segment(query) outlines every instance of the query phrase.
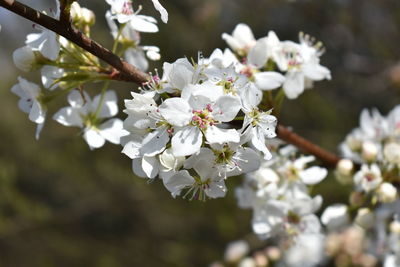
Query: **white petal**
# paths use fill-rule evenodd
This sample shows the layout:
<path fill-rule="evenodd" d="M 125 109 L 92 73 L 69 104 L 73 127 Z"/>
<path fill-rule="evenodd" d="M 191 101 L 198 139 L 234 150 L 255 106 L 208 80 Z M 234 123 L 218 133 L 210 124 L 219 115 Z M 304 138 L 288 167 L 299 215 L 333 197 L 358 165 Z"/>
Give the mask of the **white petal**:
<path fill-rule="evenodd" d="M 105 142 L 105 139 L 101 136 L 97 130 L 91 129 L 86 129 L 83 136 L 86 141 L 91 149 L 99 148 L 103 146 Z"/>
<path fill-rule="evenodd" d="M 242 101 L 242 105 L 245 111 L 250 111 L 254 109 L 254 108 L 258 106 L 262 99 L 263 94 L 261 90 L 256 87 L 253 83 L 249 83 L 247 86 L 240 91 L 240 96 Z"/>
<path fill-rule="evenodd" d="M 61 109 L 58 112 L 53 115 L 53 119 L 60 123 L 61 124 L 66 126 L 70 126 L 83 127 L 83 123 L 82 118 L 79 112 L 79 109 L 75 109 L 71 107 L 65 107 Z"/>
<path fill-rule="evenodd" d="M 46 112 L 42 106 L 38 101 L 34 100 L 32 104 L 32 108 L 29 114 L 29 119 L 34 122 L 39 124 L 44 122 L 45 118 Z"/>
<path fill-rule="evenodd" d="M 114 144 L 120 144 L 120 137 L 128 133 L 123 129 L 123 122 L 119 119 L 110 119 L 98 127 L 99 129 L 100 135 L 106 139 L 108 141 Z"/>
<path fill-rule="evenodd" d="M 159 128 L 158 128 L 154 131 L 150 133 L 144 138 L 142 143 L 142 147 L 140 150 L 143 155 L 150 156 L 154 156 L 161 153 L 165 148 L 167 143 L 169 142 L 169 133 L 168 133 L 166 128 L 162 127 L 161 127 Z"/>
<path fill-rule="evenodd" d="M 202 140 L 203 136 L 200 130 L 196 127 L 188 126 L 177 131 L 174 135 L 172 139 L 172 153 L 177 157 L 182 156 L 186 156 L 191 155 L 199 151 L 202 144 Z"/>
<path fill-rule="evenodd" d="M 62 77 L 64 73 L 64 70 L 60 68 L 46 65 L 41 70 L 41 78 L 43 86 L 48 89 L 53 90 L 58 87 L 56 86 L 58 85 L 53 85 L 54 81 Z"/>
<path fill-rule="evenodd" d="M 204 190 L 207 196 L 211 198 L 218 198 L 223 197 L 226 195 L 227 189 L 225 185 L 225 183 L 223 179 L 222 179 L 218 181 L 214 181 L 209 184 L 209 187 L 208 187 Z"/>
<path fill-rule="evenodd" d="M 170 191 L 173 197 L 175 197 L 181 193 L 182 189 L 192 186 L 195 182 L 194 178 L 185 170 L 183 170 L 178 172 L 165 181 L 164 182 L 165 187 Z"/>
<path fill-rule="evenodd" d="M 320 63 L 310 63 L 308 64 L 304 64 L 302 67 L 303 72 L 306 77 L 312 80 L 317 81 L 325 79 L 330 79 L 331 77 L 329 69 L 328 69 L 325 67 L 318 64 Z"/>
<path fill-rule="evenodd" d="M 170 98 L 165 100 L 160 106 L 159 109 L 162 116 L 172 125 L 181 127 L 187 125 L 191 121 L 192 117 L 191 108 L 186 100 L 182 99 L 183 98 L 173 97 L 175 98 Z"/>
<path fill-rule="evenodd" d="M 327 174 L 327 170 L 324 168 L 314 166 L 300 172 L 299 175 L 301 179 L 305 184 L 310 185 L 314 185 L 320 182 L 325 178 Z"/>
<path fill-rule="evenodd" d="M 258 68 L 259 68 L 263 67 L 266 63 L 268 58 L 268 53 L 267 55 L 268 50 L 267 45 L 267 40 L 266 38 L 262 38 L 258 40 L 257 40 L 256 44 L 250 49 L 248 56 L 248 62 Z"/>
<path fill-rule="evenodd" d="M 158 28 L 157 25 L 152 22 L 151 21 L 150 17 L 145 16 L 141 15 L 135 15 L 137 16 L 132 16 L 129 22 L 129 26 L 133 28 L 132 29 L 136 30 L 140 32 L 158 32 Z"/>
<path fill-rule="evenodd" d="M 83 92 L 83 97 L 82 95 L 78 90 L 74 90 L 70 92 L 68 96 L 68 103 L 73 107 L 83 107 L 86 99 L 87 102 L 91 102 L 91 100 L 89 96 L 86 92 Z"/>
<path fill-rule="evenodd" d="M 240 136 L 238 132 L 234 129 L 222 129 L 215 126 L 211 126 L 209 127 L 208 127 L 205 133 L 206 138 L 209 143 L 218 143 L 220 144 L 228 142 L 239 143 L 240 139 Z"/>
<path fill-rule="evenodd" d="M 156 10 L 160 12 L 162 21 L 165 23 L 169 22 L 168 21 L 168 13 L 164 7 L 160 4 L 158 0 L 152 0 L 153 3 Z"/>
<path fill-rule="evenodd" d="M 238 165 L 238 168 L 236 168 L 232 171 L 228 173 L 228 176 L 235 176 L 244 173 L 248 173 L 253 172 L 259 169 L 261 164 L 261 159 L 259 153 L 255 152 L 253 149 L 249 148 L 239 148 L 235 155 L 235 158 Z"/>
<path fill-rule="evenodd" d="M 101 110 L 99 114 L 99 118 L 107 118 L 115 116 L 118 112 L 117 96 L 115 92 L 116 91 L 107 91 L 104 96 Z M 95 111 L 98 107 L 101 96 L 97 95 L 94 99 L 92 103 L 93 110 L 91 111 Z"/>
<path fill-rule="evenodd" d="M 147 71 L 149 64 L 146 58 L 143 50 L 136 48 L 130 48 L 125 51 L 124 56 L 126 61 L 131 64 L 143 71 Z"/>
<path fill-rule="evenodd" d="M 138 140 L 133 139 L 133 140 L 128 141 L 124 146 L 122 151 L 120 152 L 128 156 L 129 158 L 134 159 L 139 158 L 140 156 L 140 150 L 142 141 L 138 138 Z"/>
<path fill-rule="evenodd" d="M 294 99 L 298 97 L 304 90 L 304 77 L 303 73 L 299 72 L 289 72 L 283 85 L 283 88 L 287 97 L 290 99 Z"/>
<path fill-rule="evenodd" d="M 144 172 L 148 178 L 154 178 L 158 175 L 160 164 L 160 163 L 157 157 L 148 157 L 144 156 L 142 160 L 142 168 Z"/>
<path fill-rule="evenodd" d="M 264 135 L 261 130 L 256 127 L 252 129 L 252 138 L 251 140 L 252 144 L 255 148 L 263 153 L 264 153 L 264 159 L 267 160 L 271 159 L 272 157 L 272 155 L 268 149 L 265 144 L 265 139 Z"/>
<path fill-rule="evenodd" d="M 132 170 L 134 173 L 136 175 L 140 177 L 145 178 L 147 177 L 146 173 L 143 171 L 142 164 L 142 158 L 136 158 L 132 160 Z"/>
<path fill-rule="evenodd" d="M 35 136 L 36 140 L 38 140 L 40 136 L 40 134 L 44 126 L 44 122 L 39 124 L 38 124 L 36 129 Z"/>
<path fill-rule="evenodd" d="M 270 90 L 275 89 L 281 86 L 285 81 L 285 76 L 277 72 L 271 72 L 262 72 L 256 73 L 254 74 L 255 80 L 256 85 L 262 90 Z"/>
<path fill-rule="evenodd" d="M 219 121 L 224 122 L 228 122 L 233 120 L 234 119 L 241 108 L 241 103 L 239 98 L 237 97 L 232 96 L 228 95 L 226 95 L 219 98 L 213 107 L 214 109 L 212 113 L 213 114 L 213 118 Z"/>

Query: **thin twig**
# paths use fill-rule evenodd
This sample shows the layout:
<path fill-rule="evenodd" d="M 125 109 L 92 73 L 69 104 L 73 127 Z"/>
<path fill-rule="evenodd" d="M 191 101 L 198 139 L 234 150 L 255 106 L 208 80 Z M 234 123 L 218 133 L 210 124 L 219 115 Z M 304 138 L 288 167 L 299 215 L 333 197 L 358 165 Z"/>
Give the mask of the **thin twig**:
<path fill-rule="evenodd" d="M 313 155 L 325 163 L 328 167 L 335 167 L 338 162 L 341 159 L 334 154 L 326 150 L 307 140 L 295 133 L 290 130 L 284 126 L 278 124 L 277 133 L 278 137 L 283 140 L 295 146 L 304 152 L 309 153 Z"/>

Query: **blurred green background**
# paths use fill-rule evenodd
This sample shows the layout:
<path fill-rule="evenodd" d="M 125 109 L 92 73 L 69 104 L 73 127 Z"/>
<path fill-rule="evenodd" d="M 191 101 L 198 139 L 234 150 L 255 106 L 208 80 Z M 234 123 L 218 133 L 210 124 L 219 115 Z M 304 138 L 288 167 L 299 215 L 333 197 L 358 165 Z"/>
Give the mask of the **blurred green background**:
<path fill-rule="evenodd" d="M 228 242 L 245 237 L 254 241 L 250 227 L 251 211 L 237 209 L 233 187 L 240 183 L 240 178 L 228 179 L 229 192 L 226 198 L 208 201 L 204 203 L 172 198 L 159 180 L 150 184 L 132 174 L 129 159 L 120 153 L 121 147 L 108 144 L 100 150 L 90 151 L 77 129 L 64 127 L 51 120 L 51 114 L 66 103 L 64 99 L 50 106 L 48 119 L 39 141 L 34 140 L 35 125 L 17 107 L 17 97 L 9 92 L 19 74 L 39 83 L 39 73 L 20 73 L 12 64 L 11 52 L 24 44 L 25 34 L 32 31 L 32 23 L 0 9 L 0 23 L 2 27 L 0 34 L 0 152 L 0 266 L 97 266 L 101 267 L 134 266 L 204 266 L 222 257 L 225 246 Z M 223 32 L 231 33 L 235 25 L 240 22 L 249 24 L 257 38 L 265 36 L 269 30 L 274 30 L 281 39 L 297 40 L 299 30 L 309 34 L 324 42 L 327 51 L 322 58 L 322 63 L 332 71 L 332 81 L 316 82 L 314 90 L 309 90 L 296 101 L 286 101 L 280 121 L 315 142 L 333 151 L 349 131 L 358 124 L 358 117 L 362 107 L 376 107 L 385 114 L 400 101 L 400 0 L 349 0 L 267 1 L 261 0 L 160 0 L 169 12 L 170 20 L 168 24 L 160 24 L 159 34 L 143 34 L 142 44 L 160 46 L 163 56 L 162 61 L 171 62 L 180 57 L 197 57 L 197 50 L 208 56 L 213 49 L 227 47 L 220 37 Z M 108 5 L 102 0 L 78 1 L 95 11 L 98 19 L 92 37 L 109 48 L 112 42 L 103 17 Z M 329 190 L 335 182 L 330 178 L 318 188 L 326 194 L 325 203 L 345 201 L 345 189 Z M 113 84 L 121 100 L 129 97 L 129 92 L 136 85 L 124 84 Z M 143 13 L 159 18 L 150 1 L 133 1 L 134 5 L 143 4 Z M 49 10 L 51 1 L 28 1 L 22 1 L 41 10 Z M 95 84 L 90 92 L 94 93 L 101 87 Z M 161 61 L 151 67 L 161 69 Z"/>

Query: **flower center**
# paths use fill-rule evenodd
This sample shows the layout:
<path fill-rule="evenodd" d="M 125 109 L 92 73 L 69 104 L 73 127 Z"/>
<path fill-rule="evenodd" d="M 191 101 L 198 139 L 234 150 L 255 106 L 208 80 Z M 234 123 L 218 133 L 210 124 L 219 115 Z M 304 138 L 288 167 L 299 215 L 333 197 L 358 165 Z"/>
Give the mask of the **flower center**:
<path fill-rule="evenodd" d="M 203 130 L 206 130 L 208 126 L 212 126 L 216 123 L 215 122 L 212 117 L 209 116 L 213 109 L 211 106 L 211 104 L 207 104 L 206 106 L 207 107 L 202 110 L 193 110 L 192 112 L 193 114 L 191 124 L 194 126 L 196 126 Z"/>
<path fill-rule="evenodd" d="M 125 15 L 132 15 L 134 13 L 133 10 L 133 9 L 131 1 L 125 1 L 123 4 L 121 13 Z"/>
<path fill-rule="evenodd" d="M 376 177 L 375 176 L 373 173 L 368 173 L 365 175 L 365 179 L 369 182 L 373 182 L 371 181 L 375 180 Z"/>

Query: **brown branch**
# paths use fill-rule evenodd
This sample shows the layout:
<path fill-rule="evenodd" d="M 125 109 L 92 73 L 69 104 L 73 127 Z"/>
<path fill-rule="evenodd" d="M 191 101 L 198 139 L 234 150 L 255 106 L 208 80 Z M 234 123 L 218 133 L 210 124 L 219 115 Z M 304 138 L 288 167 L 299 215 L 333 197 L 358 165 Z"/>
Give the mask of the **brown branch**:
<path fill-rule="evenodd" d="M 125 61 L 98 43 L 86 36 L 78 30 L 71 27 L 69 23 L 64 23 L 27 6 L 15 0 L 0 0 L 0 6 L 15 13 L 20 16 L 32 21 L 64 37 L 107 63 L 116 69 L 112 77 L 111 78 L 125 81 L 134 82 L 141 85 L 149 79 L 148 75 Z"/>
<path fill-rule="evenodd" d="M 334 154 L 314 144 L 293 132 L 287 128 L 281 125 L 278 125 L 277 132 L 278 137 L 284 141 L 293 145 L 300 149 L 302 151 L 313 155 L 325 163 L 328 167 L 335 167 L 338 162 L 341 159 Z"/>

